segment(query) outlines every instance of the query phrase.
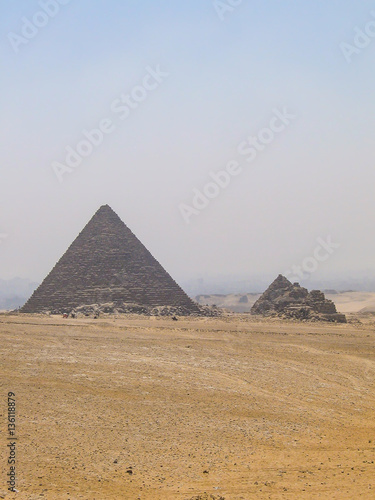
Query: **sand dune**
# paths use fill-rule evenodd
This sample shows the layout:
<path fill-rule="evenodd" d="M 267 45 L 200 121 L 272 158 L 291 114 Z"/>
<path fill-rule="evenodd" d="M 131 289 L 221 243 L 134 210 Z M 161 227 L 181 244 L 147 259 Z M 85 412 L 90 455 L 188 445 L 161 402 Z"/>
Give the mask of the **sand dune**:
<path fill-rule="evenodd" d="M 375 312 L 375 293 L 371 292 L 345 292 L 330 295 L 332 294 L 327 294 L 326 297 L 334 301 L 339 312 L 346 313 L 371 312 Z"/>

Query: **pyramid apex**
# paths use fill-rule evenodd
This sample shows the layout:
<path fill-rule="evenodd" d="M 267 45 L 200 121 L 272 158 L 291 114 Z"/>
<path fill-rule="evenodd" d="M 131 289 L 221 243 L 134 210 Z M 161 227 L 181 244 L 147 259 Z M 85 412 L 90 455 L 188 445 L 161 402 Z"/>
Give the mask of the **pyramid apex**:
<path fill-rule="evenodd" d="M 281 274 L 279 274 L 272 284 L 276 284 L 290 285 L 292 284 L 286 277 Z"/>
<path fill-rule="evenodd" d="M 103 204 L 105 205 L 101 205 L 99 209 L 97 210 L 95 214 L 96 216 L 98 215 L 113 214 L 117 216 L 116 212 L 107 204 Z"/>

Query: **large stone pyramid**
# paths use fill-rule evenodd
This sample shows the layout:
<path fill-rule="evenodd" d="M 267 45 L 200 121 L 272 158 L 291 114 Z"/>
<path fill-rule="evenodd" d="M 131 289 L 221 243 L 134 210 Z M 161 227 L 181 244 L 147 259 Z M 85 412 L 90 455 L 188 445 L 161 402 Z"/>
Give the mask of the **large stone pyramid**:
<path fill-rule="evenodd" d="M 337 313 L 335 304 L 330 300 L 326 299 L 324 293 L 318 290 L 313 290 L 310 292 L 305 288 L 301 287 L 298 283 L 292 283 L 285 277 L 280 274 L 255 303 L 251 309 L 251 313 L 266 316 L 275 316 L 298 319 L 302 320 L 306 319 L 320 321 L 347 322 L 344 314 Z"/>
<path fill-rule="evenodd" d="M 95 214 L 48 275 L 22 308 L 20 312 L 35 313 L 47 311 L 68 312 L 75 308 L 86 305 L 111 303 L 119 305 L 130 304 L 149 307 L 168 306 L 179 308 L 187 314 L 199 313 L 199 307 L 185 293 L 109 206 L 104 204 Z"/>

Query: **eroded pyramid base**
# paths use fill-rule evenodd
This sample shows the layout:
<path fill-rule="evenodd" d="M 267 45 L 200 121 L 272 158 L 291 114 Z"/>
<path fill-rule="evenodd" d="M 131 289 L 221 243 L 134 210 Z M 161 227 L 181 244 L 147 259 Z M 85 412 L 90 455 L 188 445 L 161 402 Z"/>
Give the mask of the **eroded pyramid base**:
<path fill-rule="evenodd" d="M 130 314 L 136 314 L 150 316 L 199 316 L 214 317 L 222 315 L 222 311 L 217 308 L 206 306 L 197 306 L 193 311 L 191 308 L 183 306 L 147 306 L 131 303 L 119 303 L 110 302 L 102 304 L 97 304 L 83 305 L 73 308 L 66 307 L 51 309 L 46 308 L 39 313 L 51 315 L 52 314 L 66 315 L 69 317 L 98 316 L 105 315 Z"/>

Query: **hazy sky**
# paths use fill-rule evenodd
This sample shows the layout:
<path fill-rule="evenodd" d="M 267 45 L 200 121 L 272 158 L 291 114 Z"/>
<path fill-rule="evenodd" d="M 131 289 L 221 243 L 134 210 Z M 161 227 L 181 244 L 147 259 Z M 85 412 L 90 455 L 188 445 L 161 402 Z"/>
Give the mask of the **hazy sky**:
<path fill-rule="evenodd" d="M 23 277 L 41 281 L 101 204 L 109 204 L 177 281 L 221 274 L 247 276 L 282 272 L 313 257 L 320 238 L 340 246 L 325 254 L 323 250 L 316 271 L 319 275 L 374 270 L 375 254 L 374 144 L 375 122 L 375 2 L 352 0 L 236 0 L 173 0 L 74 0 L 68 1 L 1 0 L 1 67 L 0 85 L 1 113 L 0 278 Z M 75 169 L 66 164 L 67 147 L 75 149 L 79 143 L 87 155 Z M 210 173 L 224 170 L 229 164 L 232 168 L 229 186 L 214 188 Z M 193 204 L 194 189 L 218 195 L 196 208 Z M 82 143 L 86 133 L 101 126 L 107 132 L 91 137 L 99 146 Z M 66 165 L 60 181 L 51 164 Z M 181 204 L 192 207 L 187 223 L 181 212 Z"/>

